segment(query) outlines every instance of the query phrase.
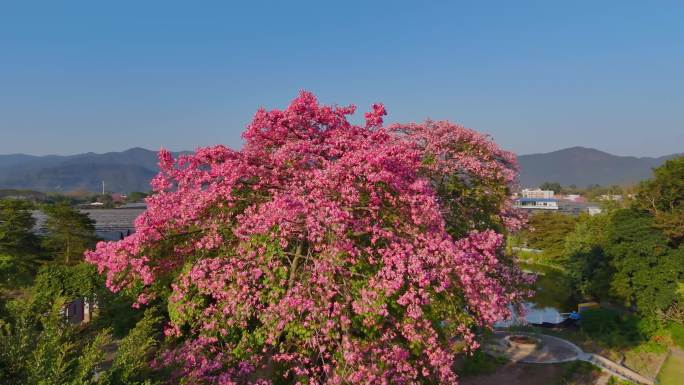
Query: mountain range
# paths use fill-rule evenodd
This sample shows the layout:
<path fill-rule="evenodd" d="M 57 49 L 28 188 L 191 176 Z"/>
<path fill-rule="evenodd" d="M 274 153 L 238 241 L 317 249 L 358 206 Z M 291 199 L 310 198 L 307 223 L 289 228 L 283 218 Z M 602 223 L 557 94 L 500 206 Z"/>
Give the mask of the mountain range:
<path fill-rule="evenodd" d="M 103 180 L 107 191 L 113 192 L 150 191 L 149 181 L 158 171 L 156 151 L 139 148 L 133 148 L 125 151 L 97 154 L 91 152 L 77 155 L 63 156 L 56 155 L 38 156 L 22 154 L 0 155 L 0 188 L 13 189 L 25 189 L 49 192 L 87 191 L 101 191 Z"/>
<path fill-rule="evenodd" d="M 631 184 L 651 177 L 653 168 L 657 167 L 669 159 L 684 155 L 684 153 L 674 154 L 658 157 L 644 157 L 622 156 L 613 155 L 596 149 L 583 147 L 573 147 L 551 152 L 518 156 L 520 168 L 520 183 L 522 187 L 534 187 L 546 182 L 557 182 L 564 186 L 575 185 L 579 187 L 585 187 L 592 184 L 606 185 L 616 185 Z"/>
<path fill-rule="evenodd" d="M 48 192 L 88 191 L 101 191 L 103 180 L 107 191 L 114 192 L 146 191 L 150 189 L 149 181 L 158 172 L 156 152 L 141 148 L 133 148 L 125 151 L 97 154 L 92 152 L 68 156 L 51 155 L 39 156 L 22 154 L 0 155 L 0 189 L 24 189 Z M 633 183 L 651 177 L 651 169 L 658 166 L 668 159 L 684 154 L 674 154 L 657 158 L 647 157 L 616 156 L 596 149 L 580 147 L 572 147 L 552 152 L 519 156 L 520 170 L 520 183 L 522 187 L 534 187 L 546 182 L 557 182 L 565 186 L 574 185 L 582 187 L 592 184 L 608 185 Z"/>

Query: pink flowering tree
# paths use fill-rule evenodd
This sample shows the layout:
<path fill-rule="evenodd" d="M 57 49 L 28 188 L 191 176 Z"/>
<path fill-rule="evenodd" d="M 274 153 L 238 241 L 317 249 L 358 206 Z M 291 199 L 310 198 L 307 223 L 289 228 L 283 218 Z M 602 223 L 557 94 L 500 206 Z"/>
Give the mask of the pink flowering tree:
<path fill-rule="evenodd" d="M 203 148 L 175 159 L 164 149 L 159 154 L 161 172 L 152 180 L 154 194 L 147 199 L 147 209 L 135 222 L 136 232 L 119 242 L 102 242 L 85 257 L 106 274 L 108 287 L 113 291 L 126 290 L 138 296 L 138 307 L 153 299 L 168 304 L 169 323 L 165 331 L 168 347 L 154 364 L 168 366 L 190 383 L 249 384 L 456 384 L 457 376 L 453 370 L 454 354 L 478 347 L 473 331 L 510 315 L 511 304 L 519 304 L 524 297 L 526 277 L 502 254 L 503 233 L 521 225 L 521 219 L 512 211 L 508 192 L 517 175 L 515 156 L 498 148 L 488 137 L 445 121 L 383 126 L 384 107 L 377 103 L 365 116 L 366 126 L 357 126 L 347 120 L 356 108 L 320 105 L 312 93 L 302 92 L 285 110 L 259 110 L 243 135 L 245 146 L 240 152 L 221 146 Z"/>

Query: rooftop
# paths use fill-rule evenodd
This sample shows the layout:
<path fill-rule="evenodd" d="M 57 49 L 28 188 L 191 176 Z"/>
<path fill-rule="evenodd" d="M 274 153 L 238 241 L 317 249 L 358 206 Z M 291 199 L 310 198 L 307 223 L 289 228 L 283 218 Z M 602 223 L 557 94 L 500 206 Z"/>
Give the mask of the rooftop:
<path fill-rule="evenodd" d="M 521 202 L 558 202 L 558 199 L 550 198 L 519 198 L 518 201 Z"/>

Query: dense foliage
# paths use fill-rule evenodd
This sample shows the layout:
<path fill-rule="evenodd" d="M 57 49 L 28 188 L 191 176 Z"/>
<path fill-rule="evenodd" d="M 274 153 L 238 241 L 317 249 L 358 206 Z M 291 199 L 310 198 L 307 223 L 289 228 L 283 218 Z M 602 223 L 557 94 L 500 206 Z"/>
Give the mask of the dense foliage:
<path fill-rule="evenodd" d="M 45 312 L 38 311 L 30 301 L 13 301 L 10 310 L 10 323 L 0 319 L 0 381 L 4 384 L 88 384 L 97 363 L 102 359 L 102 347 L 110 341 L 106 332 L 97 336 L 89 343 L 78 345 L 75 338 L 76 328 L 64 324 L 60 311 L 64 304 L 64 300 L 58 300 Z"/>
<path fill-rule="evenodd" d="M 637 317 L 627 314 L 619 314 L 618 312 L 608 309 L 595 309 L 582 312 L 582 330 L 595 341 L 605 346 L 616 347 L 623 347 L 632 345 L 648 338 L 648 330 L 641 330 L 639 325 L 640 321 Z M 641 323 L 646 323 L 642 320 Z"/>
<path fill-rule="evenodd" d="M 568 234 L 574 230 L 577 220 L 576 218 L 568 215 L 552 212 L 543 212 L 537 214 L 531 215 L 529 219 L 529 226 L 520 235 L 523 245 L 533 249 L 541 250 L 547 262 L 556 263 L 566 257 L 564 248 L 565 240 Z"/>
<path fill-rule="evenodd" d="M 653 171 L 655 177 L 640 184 L 636 202 L 639 207 L 649 211 L 654 218 L 656 224 L 670 240 L 673 247 L 678 247 L 684 240 L 684 156 L 669 160 Z"/>
<path fill-rule="evenodd" d="M 538 187 L 542 190 L 548 190 L 552 191 L 556 194 L 560 194 L 563 190 L 562 186 L 557 182 L 546 182 L 542 184 Z"/>
<path fill-rule="evenodd" d="M 0 199 L 0 304 L 2 300 L 2 290 L 15 290 L 30 286 L 40 267 L 47 264 L 64 263 L 68 264 L 80 261 L 85 250 L 94 246 L 96 237 L 93 223 L 88 216 L 61 202 L 36 206 L 28 201 L 12 199 Z M 36 221 L 32 212 L 38 208 L 46 214 L 46 221 L 42 225 L 41 232 L 36 226 Z"/>
<path fill-rule="evenodd" d="M 584 299 L 608 299 L 610 291 L 610 284 L 614 271 L 610 258 L 605 251 L 605 247 L 608 243 L 607 232 L 611 225 L 611 216 L 607 215 L 584 216 L 580 217 L 573 231 L 566 236 L 564 244 L 564 253 L 567 259 L 565 266 L 572 285 L 575 291 Z"/>
<path fill-rule="evenodd" d="M 569 259 L 567 266 L 577 289 L 585 297 L 596 299 L 618 298 L 626 305 L 648 316 L 656 314 L 678 314 L 682 300 L 678 290 L 684 276 L 684 249 L 681 245 L 677 234 L 681 226 L 675 223 L 681 209 L 679 205 L 684 196 L 684 190 L 681 186 L 681 176 L 684 163 L 684 158 L 678 158 L 667 162 L 662 166 L 654 170 L 654 178 L 641 183 L 635 198 L 627 208 L 610 210 L 603 215 L 581 218 L 574 231 L 566 237 L 565 251 Z"/>
<path fill-rule="evenodd" d="M 0 289 L 12 289 L 29 283 L 32 277 L 36 272 L 38 267 L 40 252 L 38 237 L 33 232 L 35 221 L 31 214 L 31 204 L 18 200 L 0 199 Z"/>
<path fill-rule="evenodd" d="M 172 345 L 156 364 L 174 367 L 184 381 L 230 384 L 456 383 L 452 360 L 456 352 L 477 346 L 472 327 L 488 327 L 511 312 L 509 304 L 521 302 L 526 292 L 520 288 L 527 278 L 501 253 L 502 232 L 520 227 L 521 219 L 511 208 L 508 187 L 516 177 L 515 156 L 496 147 L 488 137 L 444 121 L 383 126 L 384 106 L 376 104 L 366 116 L 366 126 L 352 125 L 347 118 L 356 108 L 320 105 L 312 94 L 304 92 L 284 110 L 259 110 L 243 136 L 246 144 L 240 152 L 220 146 L 199 149 L 196 153 L 173 159 L 169 151 L 160 151 L 160 174 L 153 180 L 154 194 L 147 199 L 148 209 L 136 222 L 136 232 L 120 242 L 101 243 L 85 257 L 105 273 L 111 290 L 137 293 L 139 306 L 157 298 L 168 301 L 170 322 L 166 330 Z"/>
<path fill-rule="evenodd" d="M 47 233 L 46 237 L 43 239 L 42 246 L 55 257 L 63 260 L 65 264 L 76 262 L 81 260 L 85 250 L 93 247 L 96 241 L 94 223 L 87 214 L 76 211 L 72 207 L 65 203 L 60 203 L 53 205 L 47 205 L 42 208 L 47 216 L 45 226 Z"/>
<path fill-rule="evenodd" d="M 681 283 L 684 272 L 684 247 L 673 248 L 669 246 L 667 237 L 657 227 L 652 216 L 637 208 L 615 210 L 606 214 L 593 217 L 582 217 L 574 230 L 566 237 L 565 252 L 568 257 L 565 266 L 574 288 L 584 299 L 616 299 L 626 306 L 647 315 L 652 315 L 664 311 L 679 301 L 678 287 Z"/>
<path fill-rule="evenodd" d="M 654 170 L 653 177 L 632 188 L 592 186 L 581 191 L 565 188 L 565 192 L 581 192 L 587 199 L 603 194 L 621 194 L 621 199 L 602 202 L 603 213 L 592 216 L 585 214 L 574 217 L 560 214 L 547 214 L 533 215 L 530 219 L 531 227 L 509 237 L 509 243 L 520 257 L 534 263 L 531 268 L 544 274 L 536 281 L 540 288 L 532 301 L 540 307 L 554 306 L 560 309 L 572 309 L 579 302 L 598 301 L 603 308 L 582 313 L 578 338 L 585 338 L 616 354 L 625 354 L 625 360 L 633 360 L 630 365 L 648 361 L 642 354 L 651 353 L 663 354 L 672 345 L 684 346 L 684 248 L 681 243 L 682 213 L 681 203 L 684 198 L 684 158 L 676 158 Z M 514 246 L 538 248 L 540 252 L 513 248 Z"/>
<path fill-rule="evenodd" d="M 160 339 L 160 317 L 147 311 L 145 315 L 131 308 L 132 300 L 124 295 L 115 295 L 105 289 L 104 280 L 91 264 L 75 263 L 82 258 L 79 254 L 95 240 L 94 230 L 89 219 L 67 205 L 44 203 L 40 206 L 25 200 L 0 199 L 0 384 L 54 385 L 73 384 L 152 384 L 156 374 L 148 365 Z M 90 309 L 94 319 L 88 324 L 73 325 L 66 319 L 64 309 L 69 302 L 80 299 L 97 306 Z M 49 215 L 43 231 L 38 232 L 32 212 L 37 206 Z M 111 359 L 111 350 L 116 350 L 116 358 Z"/>
<path fill-rule="evenodd" d="M 684 248 L 673 249 L 668 247 L 665 235 L 655 227 L 653 218 L 645 213 L 631 209 L 626 209 L 615 212 L 612 216 L 612 225 L 608 231 L 608 243 L 606 247 L 606 252 L 610 257 L 615 271 L 611 283 L 611 288 L 615 296 L 624 300 L 627 305 L 634 306 L 642 312 L 650 313 L 657 309 L 665 309 L 675 300 L 677 287 L 684 271 Z"/>
<path fill-rule="evenodd" d="M 58 298 L 47 308 L 30 300 L 14 301 L 10 303 L 9 316 L 0 320 L 0 383 L 10 385 L 85 385 L 90 384 L 113 385 L 153 384 L 155 376 L 150 367 L 149 362 L 159 341 L 157 330 L 161 319 L 149 310 L 145 315 L 125 337 L 116 343 L 117 349 L 115 359 L 107 358 L 107 349 L 114 346 L 110 328 L 101 328 L 90 332 L 64 322 L 61 310 L 65 303 L 63 298 Z"/>
<path fill-rule="evenodd" d="M 35 224 L 35 220 L 31 214 L 31 205 L 25 201 L 6 199 L 0 200 L 0 240 L 0 252 L 12 254 L 33 253 L 37 253 L 37 237 L 32 231 Z"/>

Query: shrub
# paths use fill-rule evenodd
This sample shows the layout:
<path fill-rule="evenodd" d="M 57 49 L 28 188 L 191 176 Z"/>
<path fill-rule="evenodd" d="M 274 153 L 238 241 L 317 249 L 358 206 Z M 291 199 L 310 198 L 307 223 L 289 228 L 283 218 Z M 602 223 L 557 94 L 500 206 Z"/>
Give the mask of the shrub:
<path fill-rule="evenodd" d="M 497 369 L 506 362 L 506 359 L 501 357 L 496 357 L 490 356 L 480 350 L 476 350 L 472 355 L 465 355 L 460 374 L 464 376 L 469 376 L 494 373 Z"/>
<path fill-rule="evenodd" d="M 608 309 L 595 309 L 582 312 L 581 325 L 581 329 L 590 337 L 596 341 L 608 347 L 624 347 L 636 344 L 650 337 L 641 333 L 639 329 L 639 319 L 631 315 L 621 315 L 616 311 Z"/>

